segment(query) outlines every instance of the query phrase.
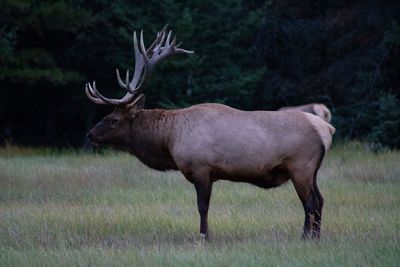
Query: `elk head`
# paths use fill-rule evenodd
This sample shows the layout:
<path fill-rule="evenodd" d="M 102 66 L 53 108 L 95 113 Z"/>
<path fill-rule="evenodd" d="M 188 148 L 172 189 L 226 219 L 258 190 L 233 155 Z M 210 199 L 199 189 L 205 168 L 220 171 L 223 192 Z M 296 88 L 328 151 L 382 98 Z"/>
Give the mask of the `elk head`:
<path fill-rule="evenodd" d="M 189 54 L 194 52 L 178 48 L 182 43 L 176 44 L 176 37 L 171 41 L 172 30 L 166 34 L 167 25 L 157 35 L 157 37 L 151 45 L 146 49 L 144 44 L 143 35 L 143 31 L 141 31 L 139 44 L 136 35 L 134 31 L 133 39 L 135 58 L 135 66 L 133 78 L 130 81 L 129 69 L 126 73 L 125 82 L 121 79 L 118 69 L 116 69 L 118 84 L 128 92 L 120 99 L 112 99 L 105 97 L 97 90 L 95 81 L 93 84 L 87 83 L 85 90 L 87 97 L 96 104 L 110 105 L 115 106 L 114 111 L 105 117 L 88 132 L 87 136 L 91 142 L 104 145 L 109 145 L 119 147 L 123 145 L 138 111 L 144 107 L 145 96 L 141 93 L 145 86 L 156 64 L 171 55 L 178 54 Z"/>

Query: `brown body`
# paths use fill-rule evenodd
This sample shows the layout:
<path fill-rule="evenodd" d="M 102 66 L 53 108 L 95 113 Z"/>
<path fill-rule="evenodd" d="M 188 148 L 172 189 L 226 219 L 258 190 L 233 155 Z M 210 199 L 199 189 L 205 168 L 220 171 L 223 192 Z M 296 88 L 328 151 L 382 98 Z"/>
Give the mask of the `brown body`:
<path fill-rule="evenodd" d="M 279 111 L 289 110 L 293 110 L 307 112 L 315 115 L 320 117 L 325 120 L 325 121 L 330 122 L 332 118 L 330 110 L 323 104 L 319 103 L 313 103 L 311 104 L 302 105 L 300 106 L 284 107 L 278 110 L 281 110 Z"/>
<path fill-rule="evenodd" d="M 161 170 L 180 170 L 188 180 L 195 185 L 198 192 L 199 210 L 203 217 L 201 233 L 207 236 L 208 230 L 206 216 L 211 194 L 212 183 L 220 179 L 238 182 L 246 182 L 265 188 L 276 187 L 291 179 L 298 194 L 304 205 L 311 201 L 312 217 L 306 219 L 305 236 L 314 231 L 315 235 L 319 235 L 319 218 L 323 201 L 316 184 L 316 174 L 326 150 L 329 148 L 334 128 L 316 116 L 298 111 L 242 111 L 218 104 L 202 104 L 183 109 L 171 110 L 148 110 L 135 107 L 128 112 L 118 109 L 104 119 L 110 121 L 117 117 L 119 122 L 125 124 L 117 126 L 114 131 L 108 130 L 107 133 L 113 133 L 112 139 L 95 139 L 99 136 L 104 136 L 97 127 L 91 130 L 89 135 L 92 141 L 108 145 L 130 152 L 150 168 Z"/>
<path fill-rule="evenodd" d="M 178 48 L 174 40 L 170 42 L 170 32 L 166 38 L 165 27 L 146 51 L 142 33 L 139 50 L 135 34 L 134 41 L 136 59 L 135 73 L 130 83 L 128 72 L 125 84 L 121 79 L 117 70 L 118 83 L 129 92 L 121 99 L 109 99 L 98 93 L 95 83 L 86 85 L 86 93 L 89 99 L 98 104 L 108 104 L 116 106 L 115 110 L 89 131 L 88 137 L 92 142 L 128 151 L 149 167 L 158 170 L 179 170 L 195 187 L 197 195 L 197 203 L 200 216 L 200 234 L 207 239 L 208 233 L 207 217 L 213 182 L 220 179 L 253 184 L 263 188 L 276 187 L 291 179 L 302 202 L 305 212 L 305 219 L 303 237 L 319 237 L 323 200 L 316 182 L 316 175 L 325 154 L 331 144 L 334 129 L 331 125 L 315 115 L 296 111 L 243 111 L 219 104 L 202 104 L 183 109 L 169 110 L 144 110 L 144 95 L 139 93 L 156 63 L 171 54 L 192 52 Z"/>

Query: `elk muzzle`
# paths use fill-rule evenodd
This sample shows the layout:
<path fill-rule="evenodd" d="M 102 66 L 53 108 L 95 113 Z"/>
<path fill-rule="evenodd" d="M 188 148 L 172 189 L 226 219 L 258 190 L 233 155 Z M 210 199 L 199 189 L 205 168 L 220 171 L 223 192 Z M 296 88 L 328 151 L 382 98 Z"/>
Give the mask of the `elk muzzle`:
<path fill-rule="evenodd" d="M 92 143 L 98 144 L 101 141 L 96 137 L 96 133 L 95 135 L 92 128 L 87 134 L 87 136 L 88 140 Z"/>

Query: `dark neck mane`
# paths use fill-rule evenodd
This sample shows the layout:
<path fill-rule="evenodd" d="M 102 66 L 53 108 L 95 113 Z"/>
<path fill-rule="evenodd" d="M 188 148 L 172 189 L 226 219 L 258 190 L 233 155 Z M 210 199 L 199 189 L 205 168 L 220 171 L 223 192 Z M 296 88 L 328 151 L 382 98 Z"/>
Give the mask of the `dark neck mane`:
<path fill-rule="evenodd" d="M 159 109 L 151 110 L 142 110 L 140 110 L 132 122 L 129 137 L 127 141 L 127 150 L 138 158 L 142 162 L 149 167 L 158 170 L 168 170 L 172 169 L 176 170 L 178 169 L 170 154 L 171 137 L 174 124 L 174 110 L 163 110 Z"/>

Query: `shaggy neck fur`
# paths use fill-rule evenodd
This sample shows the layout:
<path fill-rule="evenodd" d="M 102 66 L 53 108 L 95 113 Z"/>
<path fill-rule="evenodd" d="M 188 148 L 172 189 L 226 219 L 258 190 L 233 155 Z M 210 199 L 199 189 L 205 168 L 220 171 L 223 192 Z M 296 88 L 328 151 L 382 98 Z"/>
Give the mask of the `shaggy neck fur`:
<path fill-rule="evenodd" d="M 158 170 L 163 170 L 178 169 L 174 161 L 171 156 L 169 151 L 173 127 L 174 125 L 174 116 L 173 111 L 156 109 L 157 110 L 147 110 L 143 109 L 138 112 L 132 122 L 128 136 L 130 137 L 126 141 L 127 150 L 138 158 L 142 162 L 151 168 Z"/>

